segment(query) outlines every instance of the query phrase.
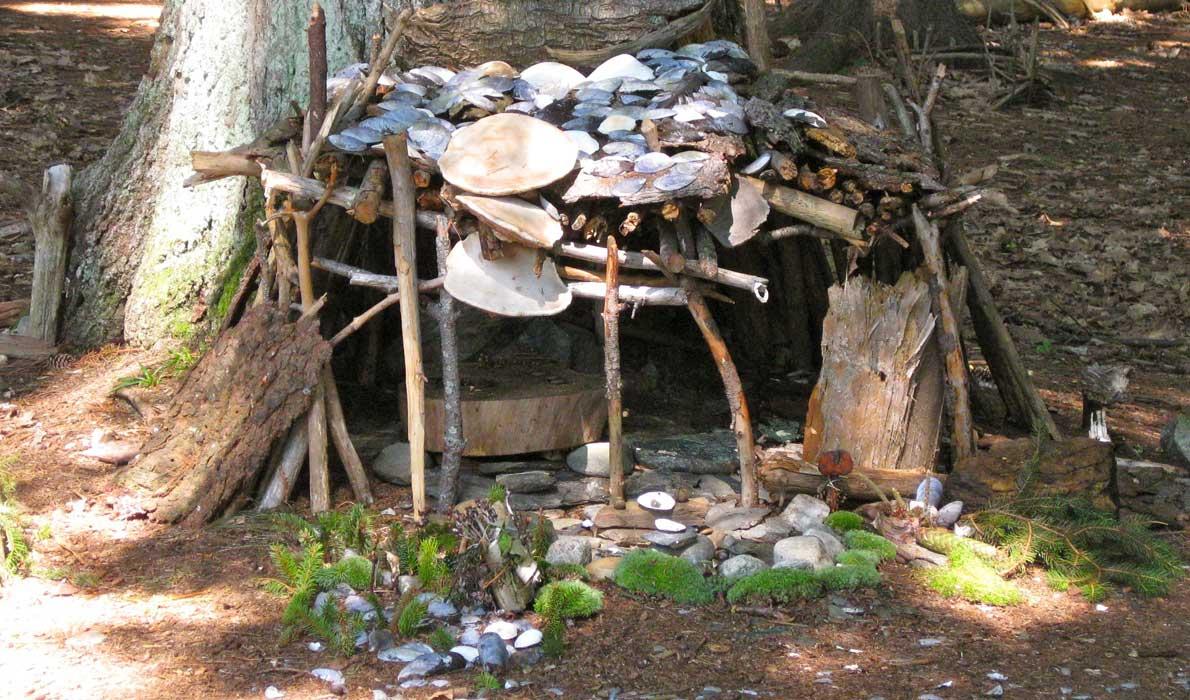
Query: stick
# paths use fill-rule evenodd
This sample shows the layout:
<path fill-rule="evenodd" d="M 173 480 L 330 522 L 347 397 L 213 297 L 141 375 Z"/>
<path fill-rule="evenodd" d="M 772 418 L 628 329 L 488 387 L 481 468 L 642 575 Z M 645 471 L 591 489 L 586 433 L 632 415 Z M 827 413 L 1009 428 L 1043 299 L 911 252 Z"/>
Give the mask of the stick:
<path fill-rule="evenodd" d="M 897 121 L 899 127 L 903 136 L 910 139 L 916 139 L 916 131 L 911 117 L 905 102 L 900 93 L 894 85 L 885 82 L 882 88 L 892 104 Z"/>
<path fill-rule="evenodd" d="M 327 66 L 326 25 L 325 16 L 319 3 L 315 2 L 312 6 L 307 32 L 309 63 L 309 102 L 303 132 L 303 149 L 308 150 L 312 139 L 320 130 L 327 111 Z"/>
<path fill-rule="evenodd" d="M 779 77 L 795 82 L 845 86 L 849 87 L 855 85 L 858 79 L 851 76 L 807 72 L 782 69 L 772 69 L 771 73 Z"/>
<path fill-rule="evenodd" d="M 703 336 L 722 378 L 732 416 L 732 428 L 736 438 L 739 455 L 741 487 L 741 505 L 745 507 L 756 507 L 758 500 L 758 494 L 753 435 L 749 407 L 738 372 L 711 312 L 701 294 L 690 289 L 688 307 Z"/>
<path fill-rule="evenodd" d="M 855 229 L 858 216 L 857 211 L 805 193 L 801 191 L 753 178 L 748 178 L 754 186 L 762 191 L 764 198 L 774 208 L 783 213 L 821 228 L 837 233 L 846 238 L 856 238 Z"/>
<path fill-rule="evenodd" d="M 686 259 L 679 250 L 677 237 L 672 227 L 666 226 L 659 232 L 659 240 L 658 253 L 663 266 L 670 272 L 674 274 L 680 273 L 685 269 Z"/>
<path fill-rule="evenodd" d="M 362 181 L 361 186 L 348 210 L 349 215 L 364 224 L 373 224 L 380 216 L 380 205 L 387 182 L 387 171 L 385 161 L 378 159 L 373 159 L 369 164 Z"/>
<path fill-rule="evenodd" d="M 388 295 L 361 314 L 353 319 L 350 323 L 338 332 L 330 341 L 332 346 L 336 346 L 364 325 L 375 316 L 391 306 L 398 303 L 400 299 L 400 294 L 395 292 Z"/>
<path fill-rule="evenodd" d="M 714 238 L 706 228 L 700 225 L 696 227 L 696 247 L 698 255 L 698 263 L 701 270 L 707 277 L 712 278 L 718 273 L 718 261 Z"/>
<path fill-rule="evenodd" d="M 660 287 L 620 284 L 617 293 L 618 301 L 624 306 L 632 305 L 647 306 L 686 306 L 688 297 L 686 290 L 676 287 Z M 574 297 L 590 299 L 605 299 L 608 292 L 606 282 L 570 282 L 566 284 Z"/>
<path fill-rule="evenodd" d="M 945 271 L 938 231 L 935 225 L 930 223 L 915 204 L 912 209 L 917 236 L 922 248 L 925 264 L 930 276 L 930 284 L 934 307 L 941 322 L 940 326 L 936 329 L 938 344 L 945 362 L 948 391 L 947 396 L 952 415 L 952 446 L 956 463 L 975 452 L 973 420 L 970 411 L 970 400 L 967 382 L 967 370 L 960 343 L 960 328 L 951 301 L 951 293 Z"/>
<path fill-rule="evenodd" d="M 406 23 L 414 11 L 410 8 L 406 8 L 399 13 L 394 24 L 394 28 L 386 40 L 377 58 L 372 64 L 368 75 L 360 91 L 356 96 L 345 117 L 346 121 L 354 121 L 364 110 L 368 102 L 373 95 L 385 68 L 391 61 Z"/>
<path fill-rule="evenodd" d="M 72 168 L 67 164 L 58 164 L 44 171 L 41 195 L 28 213 L 35 241 L 33 277 L 27 335 L 40 339 L 51 345 L 55 343 L 66 272 L 70 226 L 73 219 Z"/>
<path fill-rule="evenodd" d="M 415 226 L 416 220 L 415 190 L 407 150 L 407 137 L 403 134 L 386 136 L 383 141 L 393 190 L 394 214 L 392 218 L 393 244 L 400 302 L 407 402 L 407 428 L 411 454 L 411 478 L 414 518 L 420 520 L 425 510 L 425 431 L 424 374 L 422 360 L 416 270 Z"/>
<path fill-rule="evenodd" d="M 289 430 L 277 464 L 259 498 L 256 511 L 264 511 L 276 508 L 288 500 L 308 451 L 308 427 L 305 418 L 300 416 Z"/>
<path fill-rule="evenodd" d="M 437 314 L 442 346 L 442 369 L 444 416 L 444 448 L 442 457 L 440 491 L 438 507 L 441 512 L 449 512 L 456 502 L 462 456 L 465 445 L 462 422 L 461 403 L 461 386 L 454 300 L 444 289 L 439 296 Z M 447 260 L 450 250 L 450 224 L 446 218 L 440 220 L 435 239 L 438 274 L 444 278 L 447 271 Z"/>
<path fill-rule="evenodd" d="M 942 82 L 945 78 L 947 71 L 945 63 L 938 63 L 934 76 L 929 87 L 923 110 L 927 116 L 931 116 L 939 95 Z"/>
<path fill-rule="evenodd" d="M 352 441 L 347 426 L 339 394 L 329 362 L 323 369 L 322 380 L 326 398 L 327 422 L 337 452 L 346 472 L 356 500 L 368 505 L 374 502 L 366 472 Z"/>
<path fill-rule="evenodd" d="M 625 509 L 622 419 L 622 385 L 620 365 L 619 330 L 619 315 L 622 308 L 618 297 L 619 287 L 619 266 L 618 243 L 612 235 L 607 241 L 609 255 L 606 262 L 605 293 L 603 316 L 604 324 L 604 350 L 606 390 L 608 405 L 609 471 L 609 501 L 615 509 Z"/>
<path fill-rule="evenodd" d="M 718 283 L 751 291 L 762 302 L 768 299 L 767 279 L 720 268 L 713 279 Z M 602 247 L 571 242 L 561 242 L 556 249 L 560 255 L 588 262 L 606 264 L 608 257 L 608 251 Z M 620 266 L 663 273 L 669 272 L 640 253 L 629 251 L 618 251 L 618 262 Z M 687 261 L 683 274 L 704 279 L 708 279 L 695 261 Z"/>

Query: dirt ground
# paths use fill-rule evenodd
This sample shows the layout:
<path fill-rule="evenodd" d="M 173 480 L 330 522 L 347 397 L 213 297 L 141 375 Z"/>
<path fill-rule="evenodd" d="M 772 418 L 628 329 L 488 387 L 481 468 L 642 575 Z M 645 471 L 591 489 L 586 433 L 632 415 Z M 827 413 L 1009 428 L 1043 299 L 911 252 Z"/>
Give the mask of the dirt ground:
<path fill-rule="evenodd" d="M 988 206 L 969 215 L 967 229 L 985 262 L 1001 307 L 1061 427 L 1073 433 L 1079 420 L 1078 372 L 1089 362 L 1126 362 L 1135 367 L 1131 397 L 1109 416 L 1121 453 L 1156 456 L 1158 432 L 1173 411 L 1190 403 L 1190 154 L 1190 89 L 1190 16 L 1176 15 L 1042 32 L 1042 44 L 1060 96 L 1051 106 L 995 113 L 985 108 L 986 85 L 959 71 L 941 105 L 952 162 L 957 171 L 999 162 L 999 182 L 1015 212 Z M 115 382 L 162 358 L 143 351 L 107 347 L 54 367 L 13 362 L 0 370 L 0 455 L 14 455 L 13 472 L 35 536 L 34 575 L 0 590 L 0 698 L 260 698 L 271 684 L 291 698 L 327 698 L 328 687 L 307 674 L 315 666 L 342 668 L 354 699 L 395 683 L 395 670 L 362 655 L 348 661 L 309 651 L 303 643 L 278 645 L 279 602 L 251 583 L 267 573 L 267 533 L 250 517 L 196 532 L 124 519 L 124 504 L 110 495 L 115 469 L 79 455 L 96 430 L 135 442 L 145 433 L 129 409 L 108 397 Z M 945 699 L 981 697 L 999 683 L 1011 698 L 1095 697 L 1182 698 L 1190 696 L 1190 584 L 1183 583 L 1164 601 L 1115 596 L 1099 607 L 1044 587 L 1039 576 L 1026 577 L 1027 604 L 1008 610 L 943 600 L 916 584 L 909 568 L 890 565 L 879 591 L 805 603 L 772 620 L 719 606 L 694 611 L 609 590 L 605 613 L 574 628 L 565 658 L 507 677 L 529 683 L 505 697 L 630 697 L 915 698 L 930 693 Z M 154 6 L 135 2 L 0 2 L 0 169 L 32 185 L 41 167 L 58 160 L 84 165 L 99 156 L 133 94 L 151 46 Z M 33 242 L 19 232 L 0 238 L 0 300 L 26 296 Z M 18 198 L 0 199 L 0 231 L 20 218 Z M 404 490 L 379 486 L 379 508 L 409 500 Z M 473 674 L 447 676 L 459 698 L 467 694 Z M 1174 56 L 1156 41 L 1183 42 Z"/>

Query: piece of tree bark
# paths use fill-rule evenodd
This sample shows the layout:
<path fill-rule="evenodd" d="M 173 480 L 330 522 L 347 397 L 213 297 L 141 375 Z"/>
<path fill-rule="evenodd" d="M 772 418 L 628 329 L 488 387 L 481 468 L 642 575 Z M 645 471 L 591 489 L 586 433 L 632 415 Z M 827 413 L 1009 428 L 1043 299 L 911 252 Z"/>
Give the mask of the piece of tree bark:
<path fill-rule="evenodd" d="M 592 68 L 619 54 L 635 55 L 644 48 L 664 48 L 680 44 L 683 38 L 697 31 L 710 21 L 714 7 L 718 0 L 708 0 L 701 8 L 687 15 L 680 17 L 657 29 L 650 31 L 631 41 L 590 50 L 574 50 L 546 47 L 548 54 L 555 60 L 569 65 Z"/>
<path fill-rule="evenodd" d="M 414 517 L 419 520 L 425 512 L 425 376 L 423 371 L 418 302 L 415 232 L 416 218 L 415 189 L 412 182 L 412 174 L 407 152 L 407 137 L 403 134 L 384 137 L 384 145 L 393 191 L 394 214 L 392 220 L 392 235 L 400 304 L 407 404 L 407 428 L 411 454 L 411 481 Z"/>
<path fill-rule="evenodd" d="M 774 209 L 800 220 L 850 238 L 858 238 L 855 231 L 858 215 L 857 211 L 794 189 L 755 179 L 744 177 L 763 192 L 764 197 Z"/>
<path fill-rule="evenodd" d="M 738 372 L 716 323 L 702 295 L 693 290 L 689 290 L 688 307 L 702 334 L 722 379 L 732 418 L 732 429 L 736 438 L 740 468 L 741 494 L 740 506 L 755 507 L 758 501 L 758 492 L 755 457 L 755 448 L 749 407 Z"/>
<path fill-rule="evenodd" d="M 952 290 L 948 282 L 937 228 L 925 218 L 918 207 L 914 204 L 912 211 L 919 243 L 922 249 L 925 265 L 929 275 L 929 281 L 935 314 L 939 322 L 934 332 L 944 361 L 948 389 L 947 402 L 952 418 L 951 435 L 951 444 L 954 460 L 960 460 L 972 454 L 975 449 L 975 437 L 967 379 L 967 367 L 960 342 L 961 332 L 957 316 L 951 304 Z"/>
<path fill-rule="evenodd" d="M 986 451 L 980 451 L 957 463 L 947 484 L 947 497 L 962 500 L 967 508 L 978 508 L 1013 497 L 1050 495 L 1088 498 L 1100 508 L 1114 509 L 1115 461 L 1113 445 L 1086 437 L 1080 437 L 1067 440 L 1054 441 L 1025 438 L 1001 441 Z"/>
<path fill-rule="evenodd" d="M 244 489 L 250 489 L 274 442 L 307 410 L 316 387 L 320 385 L 321 369 L 330 358 L 330 345 L 319 335 L 317 318 L 304 318 L 295 323 L 286 322 L 287 311 L 268 304 L 251 308 L 237 326 L 221 335 L 184 381 L 160 422 L 161 429 L 152 435 L 141 450 L 141 457 L 121 478 L 121 483 L 141 494 L 153 520 L 198 526 L 219 517 Z"/>
<path fill-rule="evenodd" d="M 61 164 L 45 170 L 40 197 L 29 211 L 35 244 L 32 288 L 28 326 L 24 333 L 53 345 L 56 340 L 67 265 L 67 248 L 73 213 L 72 186 L 73 178 L 71 165 Z"/>
<path fill-rule="evenodd" d="M 332 506 L 331 501 L 328 456 L 328 440 L 326 416 L 326 394 L 321 378 L 314 390 L 311 405 L 306 417 L 308 445 L 308 465 L 310 508 L 312 513 L 317 514 L 330 510 Z"/>
<path fill-rule="evenodd" d="M 7 334 L 0 334 L 0 354 L 13 358 L 45 358 L 54 355 L 57 351 L 57 347 L 41 339 L 23 335 Z"/>
<path fill-rule="evenodd" d="M 456 502 L 461 462 L 466 443 L 463 433 L 462 417 L 460 365 L 454 305 L 454 298 L 444 289 L 439 295 L 437 317 L 441 339 L 444 418 L 444 447 L 441 467 L 438 506 L 441 511 L 448 512 Z M 438 273 L 444 278 L 447 271 L 447 260 L 451 246 L 449 221 L 443 218 L 439 223 L 435 238 Z"/>

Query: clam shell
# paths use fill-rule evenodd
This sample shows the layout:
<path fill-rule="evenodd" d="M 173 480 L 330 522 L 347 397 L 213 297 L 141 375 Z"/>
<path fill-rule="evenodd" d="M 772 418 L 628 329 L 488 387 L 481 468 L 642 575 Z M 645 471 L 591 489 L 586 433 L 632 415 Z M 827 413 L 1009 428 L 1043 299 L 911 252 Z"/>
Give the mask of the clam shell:
<path fill-rule="evenodd" d="M 597 117 L 601 118 L 607 116 L 614 111 L 610 106 L 596 102 L 580 102 L 573 108 L 571 113 L 576 117 Z"/>
<path fill-rule="evenodd" d="M 340 135 L 348 137 L 367 144 L 372 144 L 379 143 L 382 139 L 384 134 L 377 130 L 360 125 L 343 130 Z"/>
<path fill-rule="evenodd" d="M 706 161 L 710 156 L 706 153 L 701 151 L 691 150 L 683 151 L 673 155 L 671 158 L 675 163 L 696 162 Z"/>
<path fill-rule="evenodd" d="M 574 168 L 579 148 L 562 131 L 544 121 L 520 114 L 503 113 L 484 118 L 454 134 L 438 164 L 446 181 L 470 193 L 493 195 L 507 195 L 533 190 L 548 185 L 570 173 Z"/>
<path fill-rule="evenodd" d="M 328 140 L 330 144 L 341 151 L 357 153 L 367 151 L 370 145 L 344 134 L 334 134 L 329 136 Z"/>
<path fill-rule="evenodd" d="M 771 160 L 772 155 L 772 151 L 765 151 L 753 161 L 742 168 L 740 172 L 747 175 L 754 175 L 760 172 L 766 168 Z"/>
<path fill-rule="evenodd" d="M 794 108 L 783 111 L 784 116 L 798 122 L 806 124 L 815 128 L 825 128 L 829 125 L 821 116 L 813 112 L 803 109 Z"/>
<path fill-rule="evenodd" d="M 597 103 L 606 105 L 610 103 L 614 96 L 613 92 L 592 87 L 588 87 L 579 90 L 575 96 L 581 102 Z"/>
<path fill-rule="evenodd" d="M 592 161 L 588 165 L 584 165 L 583 171 L 588 174 L 597 177 L 613 177 L 628 171 L 632 168 L 632 161 L 625 158 L 615 157 L 610 157 Z"/>
<path fill-rule="evenodd" d="M 683 524 L 667 518 L 657 518 L 654 522 L 654 528 L 662 532 L 677 533 L 684 532 L 687 528 Z"/>
<path fill-rule="evenodd" d="M 555 62 L 541 62 L 527 68 L 520 73 L 520 79 L 531 85 L 540 93 L 559 99 L 563 97 L 586 79 L 579 71 L 567 65 Z"/>
<path fill-rule="evenodd" d="M 696 179 L 696 174 L 692 174 L 677 171 L 671 172 L 656 179 L 652 183 L 653 187 L 664 192 L 668 192 L 680 190 L 692 184 Z"/>
<path fill-rule="evenodd" d="M 705 161 L 686 161 L 682 162 L 674 162 L 670 172 L 683 174 L 694 175 L 701 171 L 705 164 Z"/>
<path fill-rule="evenodd" d="M 445 68 L 436 66 L 423 66 L 409 71 L 409 75 L 422 78 L 438 85 L 443 85 L 447 82 L 455 77 L 455 72 Z"/>
<path fill-rule="evenodd" d="M 621 197 L 630 196 L 640 191 L 644 186 L 647 181 L 643 178 L 628 178 L 617 183 L 612 187 L 611 192 L 614 196 Z"/>
<path fill-rule="evenodd" d="M 652 80 L 654 76 L 654 71 L 631 55 L 625 54 L 620 54 L 608 59 L 601 64 L 588 76 L 588 80 L 592 82 L 613 78 L 635 78 L 641 80 Z"/>
<path fill-rule="evenodd" d="M 622 115 L 610 115 L 601 122 L 598 127 L 599 132 L 609 135 L 617 131 L 627 131 L 633 129 L 636 125 L 636 120 L 630 117 Z"/>
<path fill-rule="evenodd" d="M 479 234 L 472 234 L 452 250 L 447 260 L 447 272 L 444 288 L 456 299 L 490 313 L 512 317 L 527 317 L 552 315 L 562 312 L 571 304 L 572 293 L 558 275 L 554 262 L 549 259 L 543 261 L 538 275 L 538 251 L 509 243 L 503 244 L 504 257 L 491 261 L 483 259 Z"/>
<path fill-rule="evenodd" d="M 597 140 L 584 130 L 569 130 L 564 132 L 569 139 L 576 145 L 580 154 L 585 155 L 589 155 L 593 154 L 599 150 L 600 146 Z"/>
<path fill-rule="evenodd" d="M 611 141 L 604 145 L 602 149 L 603 153 L 610 155 L 630 157 L 635 157 L 643 155 L 647 152 L 647 148 L 643 145 L 630 141 Z"/>
<path fill-rule="evenodd" d="M 670 495 L 664 492 L 656 491 L 644 493 L 637 497 L 637 503 L 643 508 L 653 511 L 671 511 L 676 504 L 675 499 Z"/>
<path fill-rule="evenodd" d="M 666 154 L 654 152 L 655 153 L 648 153 L 639 157 L 634 164 L 634 170 L 639 173 L 646 174 L 658 173 L 668 169 L 673 165 L 672 158 Z"/>

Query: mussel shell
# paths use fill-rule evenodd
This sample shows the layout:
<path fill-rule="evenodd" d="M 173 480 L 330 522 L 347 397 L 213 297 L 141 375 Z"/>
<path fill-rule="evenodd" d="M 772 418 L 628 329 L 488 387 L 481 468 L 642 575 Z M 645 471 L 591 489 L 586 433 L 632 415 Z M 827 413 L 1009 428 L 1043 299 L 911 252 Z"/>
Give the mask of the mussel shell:
<path fill-rule="evenodd" d="M 740 172 L 746 175 L 754 175 L 759 173 L 765 169 L 771 160 L 772 155 L 772 151 L 765 151 L 759 155 L 756 159 L 742 168 Z"/>
<path fill-rule="evenodd" d="M 746 135 L 751 132 L 745 120 L 735 115 L 725 115 L 711 120 L 709 126 L 712 130 L 724 133 L 730 133 L 740 135 Z"/>
<path fill-rule="evenodd" d="M 607 157 L 590 161 L 584 163 L 583 168 L 583 172 L 595 177 L 613 177 L 621 174 L 631 169 L 633 164 L 631 160 L 618 157 Z"/>
<path fill-rule="evenodd" d="M 710 156 L 705 152 L 694 150 L 687 150 L 672 155 L 671 158 L 674 163 L 700 162 L 709 159 Z"/>
<path fill-rule="evenodd" d="M 641 156 L 636 159 L 634 166 L 634 170 L 639 173 L 646 174 L 651 174 L 665 171 L 673 165 L 672 158 L 668 155 L 663 153 L 653 152 Z"/>
<path fill-rule="evenodd" d="M 573 107 L 572 114 L 576 117 L 596 117 L 600 118 L 605 117 L 613 111 L 613 108 L 607 105 L 596 102 L 580 102 Z"/>
<path fill-rule="evenodd" d="M 652 186 L 658 190 L 666 192 L 676 191 L 685 188 L 694 182 L 697 178 L 696 174 L 686 173 L 678 171 L 672 171 L 652 181 Z"/>
<path fill-rule="evenodd" d="M 445 151 L 451 139 L 451 131 L 440 122 L 427 120 L 413 125 L 408 129 L 409 141 L 430 158 L 436 161 Z"/>
<path fill-rule="evenodd" d="M 360 125 L 356 125 L 341 132 L 341 135 L 368 144 L 372 144 L 379 143 L 383 138 L 384 134 L 380 131 Z"/>
<path fill-rule="evenodd" d="M 576 97 L 580 102 L 595 103 L 607 105 L 610 104 L 614 96 L 613 92 L 592 87 L 589 87 L 578 90 Z"/>
<path fill-rule="evenodd" d="M 705 161 L 686 161 L 684 162 L 676 162 L 672 165 L 671 172 L 684 174 L 695 175 L 702 170 L 705 165 Z"/>
<path fill-rule="evenodd" d="M 565 131 L 581 131 L 590 132 L 595 130 L 600 122 L 598 118 L 594 117 L 575 117 L 561 124 L 559 127 Z"/>
<path fill-rule="evenodd" d="M 580 154 L 587 155 L 593 154 L 599 150 L 600 146 L 597 140 L 586 131 L 578 130 L 563 131 L 578 148 Z"/>
<path fill-rule="evenodd" d="M 643 188 L 646 182 L 646 178 L 628 178 L 616 183 L 611 189 L 612 194 L 619 197 L 629 196 L 637 193 Z"/>
<path fill-rule="evenodd" d="M 435 66 L 423 66 L 409 70 L 408 75 L 430 81 L 432 84 L 443 85 L 455 77 L 456 73 L 446 68 Z"/>
<path fill-rule="evenodd" d="M 630 117 L 622 115 L 610 115 L 603 120 L 598 126 L 598 131 L 606 135 L 610 135 L 616 132 L 623 131 L 629 131 L 635 128 L 636 124 L 636 120 Z"/>
<path fill-rule="evenodd" d="M 647 149 L 644 145 L 630 141 L 609 141 L 601 150 L 608 155 L 636 158 L 647 153 Z"/>
<path fill-rule="evenodd" d="M 369 144 L 363 142 L 349 136 L 342 134 L 333 134 L 328 137 L 328 142 L 337 149 L 345 152 L 360 153 L 368 150 Z"/>

